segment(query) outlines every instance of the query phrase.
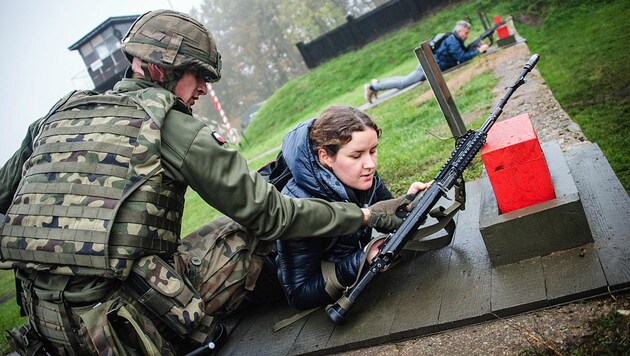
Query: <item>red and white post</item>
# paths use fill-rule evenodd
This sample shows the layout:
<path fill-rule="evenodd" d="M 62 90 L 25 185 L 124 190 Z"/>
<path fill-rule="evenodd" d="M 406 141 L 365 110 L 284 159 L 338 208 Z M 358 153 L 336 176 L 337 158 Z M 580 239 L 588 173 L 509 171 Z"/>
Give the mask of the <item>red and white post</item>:
<path fill-rule="evenodd" d="M 230 137 L 230 139 L 233 144 L 237 144 L 238 142 L 236 135 L 232 129 L 230 124 L 222 108 L 217 96 L 210 83 L 206 83 L 207 87 L 210 93 L 216 109 L 219 111 L 221 117 Z"/>

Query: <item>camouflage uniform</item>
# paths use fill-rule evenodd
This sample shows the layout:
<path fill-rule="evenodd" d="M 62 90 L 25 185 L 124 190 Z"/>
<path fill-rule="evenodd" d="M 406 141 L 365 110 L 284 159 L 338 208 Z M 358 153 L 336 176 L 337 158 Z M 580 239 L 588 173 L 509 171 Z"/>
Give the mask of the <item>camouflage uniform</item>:
<path fill-rule="evenodd" d="M 206 341 L 214 323 L 213 317 L 234 310 L 248 290 L 252 290 L 260 270 L 261 258 L 269 249 L 267 241 L 350 234 L 360 227 L 365 215 L 355 204 L 330 204 L 322 200 L 302 200 L 286 198 L 251 169 L 238 152 L 225 146 L 206 125 L 192 117 L 189 108 L 160 85 L 140 80 L 124 79 L 104 95 L 86 92 L 75 92 L 60 101 L 47 116 L 31 125 L 21 147 L 0 170 L 0 213 L 6 214 L 5 224 L 0 235 L 0 250 L 4 268 L 14 268 L 22 290 L 19 299 L 32 327 L 42 339 L 47 351 L 58 354 L 94 353 L 105 354 L 172 354 L 176 351 L 172 343 L 182 340 Z M 211 222 L 181 241 L 179 237 L 184 192 L 189 187 L 196 191 L 203 200 L 227 216 Z M 188 65 L 202 66 L 214 80 L 219 78 L 218 68 L 188 61 Z M 152 30 L 149 35 L 164 38 Z"/>

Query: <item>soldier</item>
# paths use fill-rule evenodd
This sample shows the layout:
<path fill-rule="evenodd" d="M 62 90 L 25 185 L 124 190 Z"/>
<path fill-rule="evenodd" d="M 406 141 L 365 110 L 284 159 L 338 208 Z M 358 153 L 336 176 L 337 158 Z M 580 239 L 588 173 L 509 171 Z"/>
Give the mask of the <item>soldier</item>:
<path fill-rule="evenodd" d="M 392 230 L 402 222 L 393 214 L 396 201 L 361 209 L 351 203 L 330 203 L 315 199 L 294 199 L 282 195 L 254 171 L 249 169 L 244 158 L 201 122 L 192 117 L 191 108 L 198 98 L 207 93 L 206 83 L 220 80 L 221 58 L 211 34 L 201 23 L 185 14 L 161 9 L 140 16 L 126 35 L 121 46 L 131 63 L 125 78 L 104 94 L 78 90 L 63 97 L 45 116 L 31 125 L 21 147 L 0 170 L 0 212 L 6 215 L 0 237 L 1 267 L 15 269 L 18 300 L 23 314 L 29 317 L 29 325 L 11 331 L 12 343 L 21 353 L 78 354 L 177 354 L 222 338 L 226 334 L 217 317 L 233 311 L 254 287 L 264 257 L 274 240 L 351 234 L 363 225 Z M 186 188 L 194 189 L 202 199 L 225 215 L 180 240 L 180 231 Z"/>

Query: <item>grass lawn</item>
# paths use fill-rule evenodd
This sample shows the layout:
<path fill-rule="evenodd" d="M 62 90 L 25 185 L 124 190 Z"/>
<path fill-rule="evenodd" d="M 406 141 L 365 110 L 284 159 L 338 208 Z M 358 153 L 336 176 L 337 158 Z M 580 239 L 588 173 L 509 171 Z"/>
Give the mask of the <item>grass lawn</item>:
<path fill-rule="evenodd" d="M 630 36 L 630 21 L 610 21 L 610 19 L 624 19 L 630 17 L 630 7 L 627 1 L 603 1 L 593 2 L 572 0 L 561 6 L 551 4 L 542 11 L 548 14 L 540 25 L 528 24 L 518 24 L 519 33 L 525 37 L 532 52 L 540 53 L 542 58 L 537 67 L 558 101 L 571 118 L 580 125 L 587 138 L 599 145 L 627 192 L 630 192 L 630 51 L 627 47 Z"/>

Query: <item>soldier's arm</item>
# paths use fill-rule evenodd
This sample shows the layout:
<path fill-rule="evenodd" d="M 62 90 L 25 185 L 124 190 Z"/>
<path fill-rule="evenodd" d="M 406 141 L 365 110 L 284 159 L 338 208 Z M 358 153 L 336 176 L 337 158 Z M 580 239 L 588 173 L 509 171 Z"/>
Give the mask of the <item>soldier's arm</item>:
<path fill-rule="evenodd" d="M 0 169 L 0 213 L 5 214 L 9 207 L 16 191 L 21 178 L 22 168 L 23 164 L 28 160 L 32 153 L 32 146 L 33 138 L 39 125 L 40 121 L 37 121 L 30 126 L 26 135 L 20 147 L 6 163 Z"/>
<path fill-rule="evenodd" d="M 323 200 L 307 199 L 293 199 L 280 194 L 274 187 L 266 183 L 258 173 L 249 169 L 246 161 L 238 152 L 223 145 L 214 137 L 211 130 L 204 125 L 188 138 L 184 137 L 183 132 L 191 130 L 183 127 L 189 119 L 164 120 L 163 138 L 168 146 L 174 149 L 181 160 L 179 171 L 189 186 L 197 192 L 207 203 L 244 226 L 261 239 L 286 239 L 342 235 L 354 232 L 364 223 L 364 212 L 353 203 L 341 203 L 331 204 Z M 183 141 L 175 144 L 174 140 Z"/>

